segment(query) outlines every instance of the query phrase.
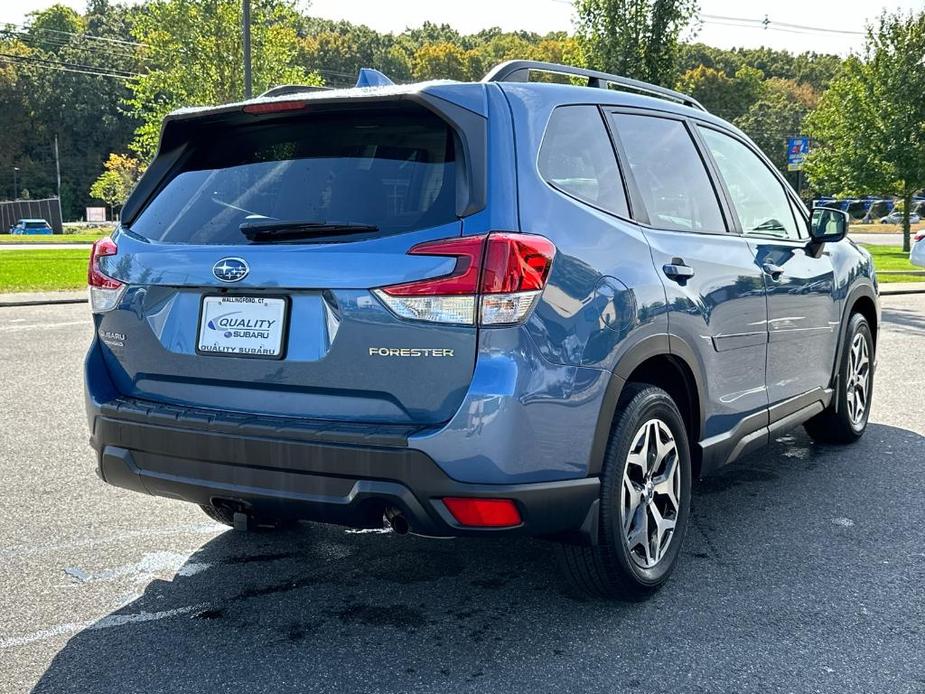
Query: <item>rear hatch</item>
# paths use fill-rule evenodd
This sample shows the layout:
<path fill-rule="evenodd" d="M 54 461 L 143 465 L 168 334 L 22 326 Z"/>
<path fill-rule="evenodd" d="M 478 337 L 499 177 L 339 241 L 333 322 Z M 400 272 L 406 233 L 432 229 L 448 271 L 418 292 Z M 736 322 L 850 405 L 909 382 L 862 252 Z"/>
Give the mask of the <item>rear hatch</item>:
<path fill-rule="evenodd" d="M 248 413 L 350 421 L 429 425 L 449 420 L 471 381 L 476 351 L 476 326 L 406 321 L 388 310 L 371 289 L 453 273 L 456 258 L 407 253 L 417 244 L 461 235 L 465 202 L 459 194 L 471 188 L 472 171 L 464 167 L 466 138 L 437 114 L 419 104 L 403 101 L 322 107 L 295 102 L 227 112 L 184 125 L 182 138 L 165 131 L 162 151 L 141 191 L 152 191 L 141 205 L 137 200 L 116 236 L 117 252 L 98 260 L 102 273 L 128 285 L 117 309 L 100 314 L 98 326 L 104 357 L 116 388 L 124 395 L 159 402 Z"/>

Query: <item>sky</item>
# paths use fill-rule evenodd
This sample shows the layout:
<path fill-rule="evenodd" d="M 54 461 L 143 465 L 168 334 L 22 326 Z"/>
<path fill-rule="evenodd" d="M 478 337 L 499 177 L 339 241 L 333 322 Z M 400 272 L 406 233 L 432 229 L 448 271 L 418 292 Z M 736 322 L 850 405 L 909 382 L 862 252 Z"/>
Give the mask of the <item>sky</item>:
<path fill-rule="evenodd" d="M 882 9 L 925 10 L 925 0 L 895 0 L 885 3 L 854 0 L 759 0 L 746 3 L 739 0 L 700 0 L 702 23 L 695 36 L 696 40 L 721 48 L 765 46 L 799 52 L 808 50 L 845 55 L 862 47 L 865 21 L 874 18 Z M 409 26 L 416 26 L 426 21 L 450 24 L 463 33 L 471 33 L 487 27 L 498 26 L 505 30 L 524 29 L 541 33 L 572 29 L 572 7 L 569 0 L 316 0 L 310 3 L 302 0 L 301 5 L 313 15 L 367 24 L 376 30 L 398 32 Z M 28 12 L 49 6 L 54 0 L 0 0 L 0 22 L 22 23 Z M 85 0 L 59 0 L 79 10 L 84 8 Z M 757 24 L 766 17 L 771 21 L 767 29 Z M 800 25 L 787 27 L 776 23 Z"/>

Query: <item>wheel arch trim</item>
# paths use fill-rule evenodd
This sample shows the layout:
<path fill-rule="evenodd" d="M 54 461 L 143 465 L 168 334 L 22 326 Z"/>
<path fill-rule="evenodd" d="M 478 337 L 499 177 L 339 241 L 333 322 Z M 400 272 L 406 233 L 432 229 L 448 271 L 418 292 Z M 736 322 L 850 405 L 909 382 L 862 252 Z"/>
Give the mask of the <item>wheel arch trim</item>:
<path fill-rule="evenodd" d="M 667 357 L 682 363 L 692 377 L 696 392 L 690 394 L 693 401 L 696 431 L 689 432 L 692 456 L 698 449 L 697 445 L 703 426 L 704 379 L 693 349 L 681 338 L 665 333 L 645 337 L 630 348 L 622 355 L 608 383 L 597 420 L 589 463 L 589 475 L 595 475 L 600 472 L 620 398 L 626 384 L 637 369 L 651 359 L 658 357 Z"/>
<path fill-rule="evenodd" d="M 881 321 L 879 301 L 879 297 L 872 283 L 868 281 L 858 281 L 850 290 L 846 298 L 840 322 L 838 335 L 839 335 L 834 362 L 832 365 L 830 381 L 829 385 L 834 388 L 837 381 L 840 364 L 843 356 L 846 333 L 850 319 L 859 300 L 865 299 L 870 301 L 874 308 L 875 323 L 870 326 L 874 344 L 874 361 L 876 366 L 877 338 Z"/>

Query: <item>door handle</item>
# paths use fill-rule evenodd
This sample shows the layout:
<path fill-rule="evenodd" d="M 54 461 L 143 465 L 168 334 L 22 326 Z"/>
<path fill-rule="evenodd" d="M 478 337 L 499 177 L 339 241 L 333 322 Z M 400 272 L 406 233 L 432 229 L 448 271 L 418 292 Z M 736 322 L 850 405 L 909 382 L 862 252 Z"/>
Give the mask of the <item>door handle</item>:
<path fill-rule="evenodd" d="M 677 257 L 673 257 L 670 263 L 663 265 L 663 272 L 668 278 L 682 283 L 688 279 L 694 276 L 694 269 L 685 263 L 684 259 Z"/>
<path fill-rule="evenodd" d="M 784 272 L 784 268 L 772 263 L 765 263 L 762 267 L 765 273 L 771 276 L 774 281 L 778 281 L 781 277 Z"/>

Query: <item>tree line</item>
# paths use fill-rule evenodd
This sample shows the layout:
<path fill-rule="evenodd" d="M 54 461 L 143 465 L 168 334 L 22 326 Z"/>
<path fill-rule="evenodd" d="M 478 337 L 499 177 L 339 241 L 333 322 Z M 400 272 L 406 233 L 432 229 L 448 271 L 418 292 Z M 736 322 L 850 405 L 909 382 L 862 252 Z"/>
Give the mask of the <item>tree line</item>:
<path fill-rule="evenodd" d="M 376 67 L 398 82 L 434 79 L 478 80 L 497 62 L 519 58 L 587 66 L 673 87 L 698 99 L 708 110 L 734 123 L 750 136 L 782 171 L 786 169 L 786 137 L 808 131 L 822 146 L 809 162 L 810 182 L 823 193 L 887 192 L 905 196 L 923 184 L 907 174 L 899 186 L 896 167 L 885 163 L 865 178 L 847 176 L 846 152 L 857 161 L 868 148 L 858 141 L 884 129 L 895 134 L 899 116 L 889 124 L 875 119 L 876 108 L 858 106 L 860 100 L 896 100 L 925 74 L 912 58 L 902 72 L 895 61 L 880 66 L 876 57 L 905 35 L 907 52 L 919 49 L 914 15 L 884 15 L 870 30 L 867 54 L 850 58 L 807 52 L 797 55 L 765 48 L 724 50 L 688 40 L 698 19 L 695 0 L 577 0 L 575 33 L 503 32 L 498 27 L 464 35 L 448 25 L 429 23 L 397 33 L 382 33 L 362 25 L 318 18 L 300 12 L 294 0 L 252 0 L 252 32 L 255 93 L 282 83 L 352 87 L 360 67 Z M 105 0 L 89 0 L 84 14 L 58 4 L 30 15 L 24 25 L 0 28 L 0 120 L 4 125 L 0 158 L 0 189 L 8 198 L 13 192 L 13 167 L 19 168 L 20 196 L 42 197 L 56 193 L 53 142 L 59 139 L 62 175 L 61 196 L 65 218 L 79 218 L 88 204 L 119 205 L 155 151 L 162 116 L 181 106 L 218 104 L 243 98 L 240 0 L 150 0 L 129 6 Z M 864 115 L 872 130 L 844 144 L 854 121 Z M 902 143 L 920 142 L 923 117 L 904 132 Z M 845 102 L 854 104 L 841 127 L 836 115 Z M 867 80 L 869 93 L 859 94 L 850 81 Z M 917 87 L 910 91 L 921 105 L 924 91 Z"/>

